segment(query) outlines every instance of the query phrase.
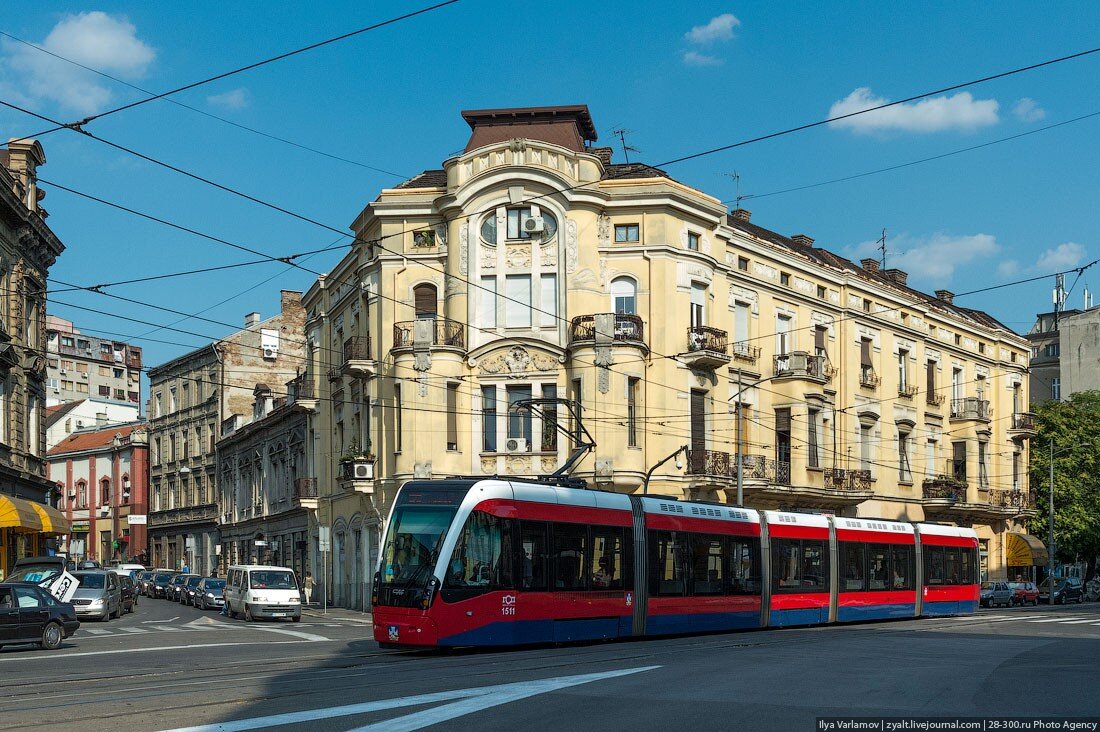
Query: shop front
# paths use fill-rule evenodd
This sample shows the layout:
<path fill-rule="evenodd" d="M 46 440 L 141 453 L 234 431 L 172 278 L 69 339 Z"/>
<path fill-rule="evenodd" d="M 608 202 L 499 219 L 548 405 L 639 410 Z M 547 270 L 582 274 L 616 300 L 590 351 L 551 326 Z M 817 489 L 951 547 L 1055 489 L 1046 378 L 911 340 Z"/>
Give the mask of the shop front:
<path fill-rule="evenodd" d="M 57 510 L 44 504 L 7 495 L 0 495 L 0 571 L 3 577 L 8 577 L 16 560 L 26 557 L 51 554 L 57 551 L 59 539 L 71 532 L 69 521 Z"/>
<path fill-rule="evenodd" d="M 1007 576 L 1010 581 L 1038 581 L 1039 569 L 1048 565 L 1049 559 L 1047 548 L 1036 536 L 1021 532 L 1009 532 L 1006 536 L 1006 554 Z"/>

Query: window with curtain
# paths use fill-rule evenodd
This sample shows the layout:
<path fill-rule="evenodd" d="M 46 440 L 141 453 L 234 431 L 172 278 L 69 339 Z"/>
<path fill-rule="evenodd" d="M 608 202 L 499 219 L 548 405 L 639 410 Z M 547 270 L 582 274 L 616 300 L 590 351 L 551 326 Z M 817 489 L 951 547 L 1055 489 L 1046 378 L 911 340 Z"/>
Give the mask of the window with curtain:
<path fill-rule="evenodd" d="M 636 285 L 632 279 L 624 277 L 620 277 L 613 280 L 611 284 L 611 292 L 613 312 L 617 314 L 636 314 Z"/>

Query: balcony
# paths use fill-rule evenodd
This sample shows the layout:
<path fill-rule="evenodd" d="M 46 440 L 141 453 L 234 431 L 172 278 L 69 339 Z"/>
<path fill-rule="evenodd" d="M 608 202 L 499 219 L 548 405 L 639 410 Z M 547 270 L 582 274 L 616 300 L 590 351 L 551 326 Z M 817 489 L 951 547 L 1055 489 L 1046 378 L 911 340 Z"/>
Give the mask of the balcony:
<path fill-rule="evenodd" d="M 707 450 L 687 450 L 686 473 L 692 476 L 706 476 L 728 478 L 732 475 L 730 467 L 730 453 Z"/>
<path fill-rule="evenodd" d="M 179 507 L 161 511 L 156 511 L 149 514 L 148 522 L 150 526 L 162 526 L 201 522 L 214 522 L 217 518 L 217 508 L 215 504 L 204 504 L 195 506 Z"/>
<path fill-rule="evenodd" d="M 645 347 L 644 338 L 644 324 L 640 316 L 634 314 L 618 313 L 585 315 L 574 317 L 570 323 L 570 343 L 574 345 L 582 345 L 602 343 L 610 343 L 634 345 Z"/>
<path fill-rule="evenodd" d="M 411 349 L 415 347 L 465 349 L 465 327 L 463 323 L 442 318 L 423 318 L 413 321 L 396 322 L 393 327 L 393 349 Z"/>
<path fill-rule="evenodd" d="M 1017 489 L 1012 490 L 991 490 L 989 497 L 990 504 L 995 508 L 1002 509 L 1014 518 L 1023 517 L 1031 518 L 1037 514 L 1030 492 Z"/>
<path fill-rule="evenodd" d="M 377 363 L 372 359 L 371 350 L 371 340 L 369 335 L 365 336 L 354 336 L 346 340 L 343 345 L 342 352 L 343 358 L 341 368 L 342 374 L 355 378 L 369 378 L 375 376 L 377 372 Z"/>
<path fill-rule="evenodd" d="M 1012 415 L 1011 425 L 1008 431 L 1008 435 L 1011 439 L 1020 440 L 1032 438 L 1036 436 L 1038 431 L 1035 415 L 1029 412 L 1017 412 Z"/>
<path fill-rule="evenodd" d="M 304 508 L 310 510 L 316 510 L 319 496 L 319 488 L 317 479 L 312 477 L 295 478 L 293 484 L 293 500 L 298 507 Z"/>
<path fill-rule="evenodd" d="M 693 326 L 688 329 L 687 336 L 687 352 L 679 355 L 680 360 L 691 369 L 714 369 L 727 364 L 732 360 L 728 352 L 728 335 L 726 331 L 706 326 Z"/>
<path fill-rule="evenodd" d="M 935 477 L 924 480 L 922 486 L 922 495 L 925 502 L 937 502 L 946 505 L 950 505 L 961 502 L 965 502 L 968 484 L 965 482 L 946 475 L 939 475 Z"/>
<path fill-rule="evenodd" d="M 752 364 L 756 363 L 760 355 L 761 349 L 744 341 L 738 341 L 731 344 L 732 355 L 734 359 Z"/>
<path fill-rule="evenodd" d="M 972 397 L 951 400 L 950 421 L 980 421 L 989 422 L 992 416 L 992 411 L 988 400 Z"/>
<path fill-rule="evenodd" d="M 926 392 L 926 405 L 938 411 L 941 409 L 945 401 L 944 395 L 933 392 Z"/>
<path fill-rule="evenodd" d="M 908 400 L 910 400 L 914 398 L 919 390 L 917 386 L 913 384 L 903 384 L 899 386 L 898 393 L 899 397 Z"/>
<path fill-rule="evenodd" d="M 859 381 L 861 387 L 875 390 L 879 385 L 882 379 L 875 372 L 872 366 L 863 365 L 860 370 Z"/>
<path fill-rule="evenodd" d="M 751 505 L 772 509 L 800 508 L 836 511 L 857 505 L 873 497 L 870 471 L 837 469 L 833 468 L 822 471 L 810 468 L 802 480 L 795 480 L 791 473 L 790 463 L 766 458 L 760 455 L 743 455 L 742 460 L 742 479 L 744 500 Z M 732 472 L 735 478 L 737 473 L 735 460 Z"/>
<path fill-rule="evenodd" d="M 339 464 L 339 483 L 344 490 L 358 492 L 370 495 L 374 493 L 375 459 L 371 457 L 360 456 L 341 460 Z"/>
<path fill-rule="evenodd" d="M 287 403 L 300 411 L 307 412 L 316 411 L 318 400 L 316 388 L 312 379 L 306 378 L 305 373 L 287 383 Z"/>
<path fill-rule="evenodd" d="M 804 352 L 794 352 L 774 356 L 774 375 L 778 378 L 805 379 L 825 383 L 831 380 L 832 370 L 824 355 L 814 355 Z"/>
<path fill-rule="evenodd" d="M 871 492 L 872 488 L 872 475 L 870 470 L 859 469 L 855 470 L 836 468 L 827 468 L 824 472 L 824 480 L 826 487 L 830 487 L 835 490 Z"/>

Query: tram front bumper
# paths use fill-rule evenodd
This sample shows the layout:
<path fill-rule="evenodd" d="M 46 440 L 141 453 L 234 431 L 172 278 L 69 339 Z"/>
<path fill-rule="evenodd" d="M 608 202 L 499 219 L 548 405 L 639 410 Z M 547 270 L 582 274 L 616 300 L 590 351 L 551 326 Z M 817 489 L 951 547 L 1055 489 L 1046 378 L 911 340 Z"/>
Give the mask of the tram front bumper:
<path fill-rule="evenodd" d="M 439 633 L 436 624 L 430 619 L 423 615 L 412 616 L 382 611 L 376 607 L 373 614 L 374 639 L 386 647 L 405 646 L 425 647 L 438 645 Z"/>

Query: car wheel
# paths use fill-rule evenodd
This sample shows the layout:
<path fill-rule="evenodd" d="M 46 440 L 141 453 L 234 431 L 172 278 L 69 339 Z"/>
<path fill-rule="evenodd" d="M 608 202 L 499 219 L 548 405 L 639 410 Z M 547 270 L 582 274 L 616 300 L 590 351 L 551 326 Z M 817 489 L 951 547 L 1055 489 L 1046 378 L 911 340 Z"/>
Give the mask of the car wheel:
<path fill-rule="evenodd" d="M 253 615 L 249 605 L 246 603 L 244 607 L 244 614 L 243 612 L 245 622 L 251 623 L 255 619 Z"/>
<path fill-rule="evenodd" d="M 292 619 L 293 622 L 297 623 L 301 621 L 301 616 L 299 615 L 297 616 L 293 616 Z"/>
<path fill-rule="evenodd" d="M 64 634 L 60 625 L 55 622 L 49 622 L 42 631 L 41 647 L 48 650 L 55 650 L 61 646 Z"/>

